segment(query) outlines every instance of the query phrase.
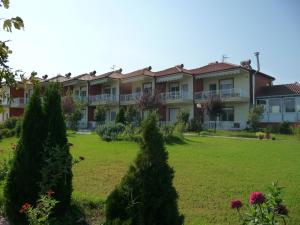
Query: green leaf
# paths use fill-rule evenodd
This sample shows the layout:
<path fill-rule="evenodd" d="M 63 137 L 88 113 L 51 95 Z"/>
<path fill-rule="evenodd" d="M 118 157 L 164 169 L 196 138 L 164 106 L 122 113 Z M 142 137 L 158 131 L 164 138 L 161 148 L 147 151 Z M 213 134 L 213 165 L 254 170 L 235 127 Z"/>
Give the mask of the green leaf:
<path fill-rule="evenodd" d="M 12 20 L 10 19 L 6 19 L 3 24 L 3 29 L 7 31 L 7 32 L 11 32 L 12 30 Z"/>
<path fill-rule="evenodd" d="M 9 0 L 1 0 L 2 5 L 1 3 L 0 6 L 2 7 L 3 5 L 5 9 L 8 9 L 9 7 L 9 2 L 10 4 Z"/>

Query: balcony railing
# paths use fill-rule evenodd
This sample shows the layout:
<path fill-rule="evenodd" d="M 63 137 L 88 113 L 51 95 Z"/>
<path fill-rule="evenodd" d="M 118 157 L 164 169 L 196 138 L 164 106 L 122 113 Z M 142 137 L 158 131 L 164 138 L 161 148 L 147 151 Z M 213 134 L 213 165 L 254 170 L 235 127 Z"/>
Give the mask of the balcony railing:
<path fill-rule="evenodd" d="M 245 128 L 245 124 L 240 122 L 241 121 L 207 121 L 203 123 L 204 128 L 207 129 L 213 129 L 228 130 L 236 130 L 243 129 Z"/>
<path fill-rule="evenodd" d="M 142 93 L 138 92 L 135 93 L 120 95 L 120 101 L 125 103 L 126 102 L 131 102 L 138 101 L 142 95 Z"/>
<path fill-rule="evenodd" d="M 73 96 L 74 101 L 81 103 L 87 103 L 88 101 L 88 100 L 87 96 Z"/>
<path fill-rule="evenodd" d="M 183 100 L 181 101 L 188 100 L 192 100 L 192 94 L 187 91 L 173 91 L 169 92 L 166 92 L 160 93 L 160 97 L 162 101 L 175 100 Z"/>
<path fill-rule="evenodd" d="M 23 107 L 28 103 L 29 99 L 20 97 L 21 98 L 13 98 L 9 100 L 11 101 L 7 101 L 10 106 L 13 107 Z"/>
<path fill-rule="evenodd" d="M 99 95 L 95 95 L 89 96 L 89 103 L 92 104 L 99 103 L 97 104 L 113 103 L 118 101 L 118 99 L 116 95 L 106 94 L 103 94 Z"/>
<path fill-rule="evenodd" d="M 245 98 L 250 96 L 240 89 L 224 89 L 226 90 L 222 90 L 208 91 L 197 92 L 194 94 L 194 98 L 197 100 L 206 100 L 213 97 L 218 97 L 225 100 L 233 98 Z"/>

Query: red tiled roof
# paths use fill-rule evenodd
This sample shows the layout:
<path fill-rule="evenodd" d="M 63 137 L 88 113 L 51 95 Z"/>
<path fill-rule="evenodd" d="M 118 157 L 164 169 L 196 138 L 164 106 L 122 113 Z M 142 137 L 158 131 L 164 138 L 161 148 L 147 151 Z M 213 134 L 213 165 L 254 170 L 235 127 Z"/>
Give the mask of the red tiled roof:
<path fill-rule="evenodd" d="M 192 76 L 192 74 L 189 70 L 185 69 L 184 68 L 184 64 L 181 64 L 179 65 L 156 72 L 155 71 L 155 76 L 162 76 L 174 74 L 181 73 L 191 74 Z"/>
<path fill-rule="evenodd" d="M 275 85 L 266 87 L 262 87 L 259 91 L 258 97 L 266 96 L 273 96 L 292 95 L 300 95 L 300 84 L 298 83 L 290 83 L 292 84 Z"/>
<path fill-rule="evenodd" d="M 196 75 L 197 74 L 201 74 L 206 73 L 219 71 L 231 69 L 238 68 L 240 68 L 240 66 L 238 65 L 228 63 L 224 63 L 214 62 L 215 63 L 211 63 L 205 66 L 189 70 L 192 73 Z"/>
<path fill-rule="evenodd" d="M 201 67 L 189 70 L 193 75 L 196 75 L 208 73 L 222 71 L 227 70 L 240 68 L 253 72 L 257 71 L 255 69 L 254 71 L 251 67 L 249 68 L 243 66 L 230 63 L 221 62 L 217 62 L 216 60 L 216 62 L 208 64 L 208 65 Z M 271 76 L 261 72 L 259 72 L 257 73 L 268 78 L 275 80 L 275 78 Z"/>
<path fill-rule="evenodd" d="M 103 74 L 97 75 L 91 78 L 91 80 L 95 80 L 109 77 L 112 78 L 119 79 L 117 78 L 122 78 L 123 74 L 122 73 L 122 69 L 119 69 L 119 70 L 107 72 Z"/>
<path fill-rule="evenodd" d="M 155 73 L 151 71 L 152 67 L 150 66 L 139 70 L 138 70 L 125 74 L 124 74 L 122 78 L 126 78 L 125 79 L 130 77 L 141 76 L 155 76 Z"/>

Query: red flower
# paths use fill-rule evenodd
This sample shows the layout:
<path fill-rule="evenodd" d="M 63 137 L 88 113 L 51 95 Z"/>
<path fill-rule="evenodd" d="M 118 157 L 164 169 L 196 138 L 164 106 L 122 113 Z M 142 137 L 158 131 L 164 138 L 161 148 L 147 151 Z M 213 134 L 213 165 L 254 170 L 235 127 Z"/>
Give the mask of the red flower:
<path fill-rule="evenodd" d="M 54 191 L 50 189 L 50 190 L 47 191 L 47 196 L 50 197 L 54 195 L 56 193 Z"/>
<path fill-rule="evenodd" d="M 249 200 L 250 204 L 261 204 L 265 202 L 265 195 L 264 197 L 263 193 L 259 192 L 254 192 L 250 194 Z"/>
<path fill-rule="evenodd" d="M 276 205 L 275 211 L 277 214 L 282 215 L 288 215 L 288 209 L 283 205 L 278 205 L 277 207 Z"/>
<path fill-rule="evenodd" d="M 85 157 L 81 156 L 79 158 L 81 161 L 85 159 Z"/>
<path fill-rule="evenodd" d="M 19 211 L 20 213 L 24 213 L 25 212 L 30 208 L 30 204 L 29 203 L 25 203 L 25 205 L 24 203 Z"/>
<path fill-rule="evenodd" d="M 237 208 L 235 209 L 238 209 L 242 207 L 242 202 L 239 200 L 232 200 L 231 203 L 231 208 L 233 209 Z"/>

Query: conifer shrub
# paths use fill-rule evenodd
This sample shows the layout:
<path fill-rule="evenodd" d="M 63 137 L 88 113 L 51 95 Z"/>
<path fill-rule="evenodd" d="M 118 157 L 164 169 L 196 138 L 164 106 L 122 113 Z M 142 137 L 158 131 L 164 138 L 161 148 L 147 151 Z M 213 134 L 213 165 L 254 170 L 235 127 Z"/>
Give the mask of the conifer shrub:
<path fill-rule="evenodd" d="M 45 118 L 42 109 L 39 91 L 38 87 L 35 87 L 32 97 L 30 99 L 29 104 L 25 111 L 24 119 L 22 125 L 22 132 L 15 151 L 10 170 L 7 177 L 7 181 L 4 189 L 5 203 L 5 207 L 6 215 L 13 225 L 21 225 L 26 224 L 26 219 L 24 215 L 19 212 L 22 206 L 26 201 L 30 204 L 35 204 L 39 196 L 40 189 L 39 185 L 41 178 L 40 172 L 41 166 L 43 145 L 46 137 L 45 130 Z"/>
<path fill-rule="evenodd" d="M 178 195 L 173 185 L 174 171 L 168 164 L 168 154 L 165 149 L 162 135 L 156 125 L 156 114 L 152 114 L 143 122 L 142 129 L 142 140 L 140 146 L 140 150 L 133 165 L 131 165 L 127 173 L 123 178 L 119 186 L 108 196 L 106 208 L 106 225 L 120 224 L 137 225 L 179 225 L 183 224 L 184 217 L 179 213 L 177 203 Z"/>
<path fill-rule="evenodd" d="M 60 90 L 59 84 L 51 84 L 46 88 L 44 100 L 45 124 L 46 122 L 47 135 L 43 152 L 43 167 L 41 168 L 42 180 L 40 183 L 41 189 L 41 193 L 44 193 L 49 190 L 53 190 L 55 194 L 53 196 L 58 202 L 55 208 L 56 217 L 62 215 L 69 209 L 71 200 L 72 188 L 72 157 L 69 151 L 69 147 L 67 139 L 65 122 L 61 105 Z"/>

